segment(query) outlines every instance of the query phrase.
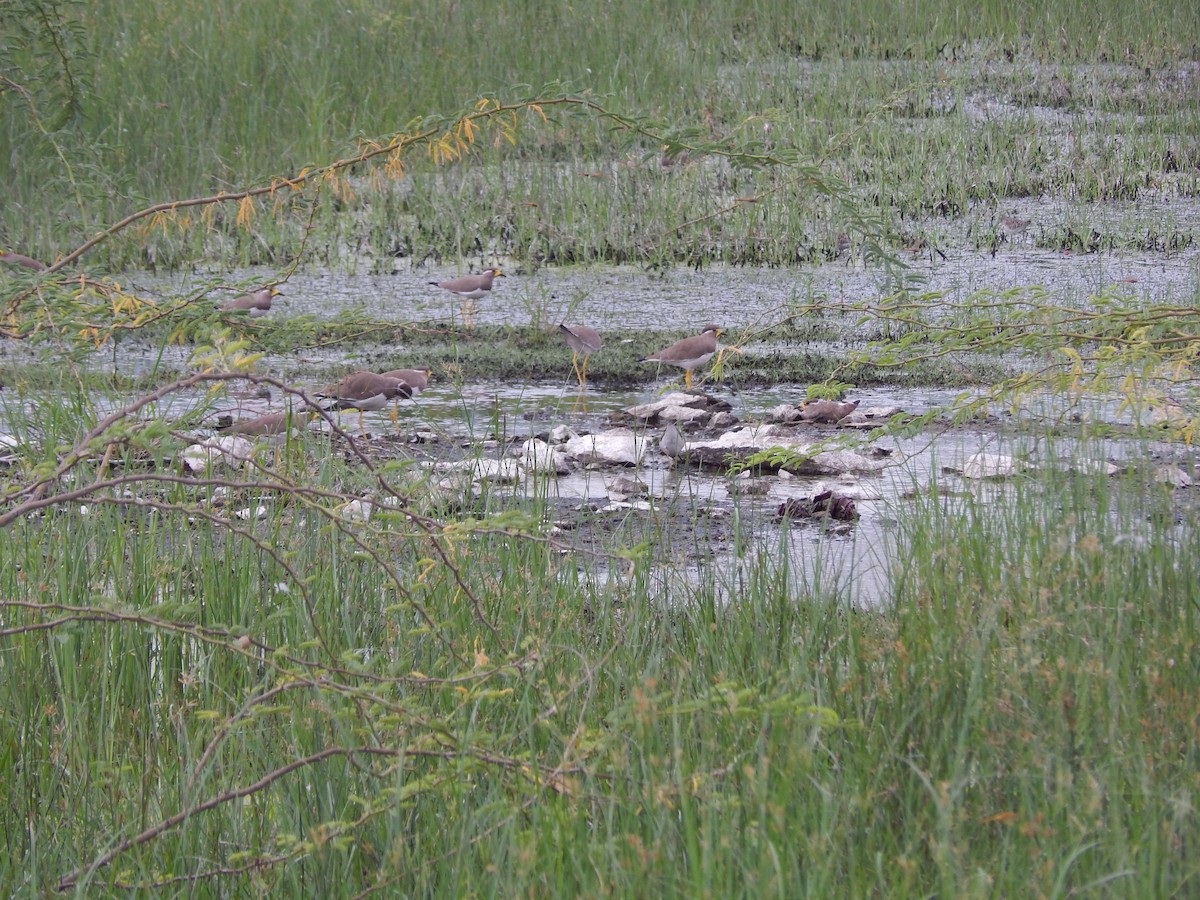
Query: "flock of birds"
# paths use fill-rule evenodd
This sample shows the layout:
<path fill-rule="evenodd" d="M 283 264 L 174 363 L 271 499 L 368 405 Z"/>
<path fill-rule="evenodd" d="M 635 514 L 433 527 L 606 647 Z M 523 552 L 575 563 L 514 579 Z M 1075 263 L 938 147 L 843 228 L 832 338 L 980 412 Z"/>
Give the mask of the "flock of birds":
<path fill-rule="evenodd" d="M 693 371 L 708 362 L 717 351 L 720 327 L 709 324 L 699 335 L 684 339 L 647 357 L 642 361 L 664 363 L 684 368 L 686 388 L 691 389 Z M 444 281 L 432 281 L 428 284 L 442 288 L 464 298 L 463 319 L 469 328 L 473 320 L 475 301 L 490 294 L 496 277 L 506 277 L 499 268 L 491 268 L 478 275 L 467 275 Z M 573 354 L 572 366 L 581 388 L 586 385 L 586 372 L 589 357 L 602 347 L 602 339 L 594 329 L 588 326 L 559 324 L 559 330 Z"/>
<path fill-rule="evenodd" d="M 354 409 L 358 411 L 361 429 L 363 412 L 379 410 L 419 393 L 428 385 L 431 372 L 417 369 L 399 369 L 381 373 L 357 371 L 314 393 L 319 400 L 331 402 L 326 410 Z M 686 389 L 691 389 L 693 372 L 711 359 L 718 350 L 719 326 L 709 325 L 698 335 L 681 340 L 647 357 L 642 361 L 672 365 L 684 369 Z M 469 328 L 473 322 L 476 301 L 490 295 L 496 279 L 506 277 L 498 267 L 483 272 L 429 283 L 463 298 L 462 317 Z M 586 386 L 588 360 L 602 347 L 602 339 L 595 329 L 584 325 L 569 325 L 559 324 L 559 331 L 572 353 L 572 368 L 581 389 Z M 268 285 L 228 301 L 219 308 L 224 312 L 243 313 L 256 317 L 269 314 L 274 299 L 282 294 L 276 285 Z M 286 413 L 274 413 L 227 425 L 222 428 L 229 433 L 251 436 L 263 436 L 281 433 L 289 427 L 290 416 Z M 48 267 L 33 258 L 15 253 L 0 253 L 0 262 L 17 265 L 43 272 Z"/>
<path fill-rule="evenodd" d="M 320 400 L 332 402 L 327 410 L 354 409 L 359 412 L 361 429 L 363 412 L 383 409 L 391 403 L 410 398 L 427 386 L 431 374 L 428 370 L 402 369 L 381 373 L 358 371 L 315 393 Z M 718 350 L 719 326 L 709 325 L 698 335 L 681 340 L 647 357 L 643 361 L 672 365 L 684 369 L 686 388 L 691 389 L 693 372 L 711 359 Z M 506 277 L 500 269 L 492 268 L 483 272 L 429 283 L 463 298 L 462 316 L 465 324 L 473 322 L 475 302 L 491 294 L 496 278 Z M 584 325 L 568 325 L 564 323 L 557 328 L 572 352 L 572 368 L 581 388 L 586 386 L 588 360 L 602 347 L 602 339 L 595 329 Z M 269 286 L 233 299 L 221 307 L 224 312 L 248 312 L 252 316 L 265 315 L 270 310 L 273 299 L 282 293 L 275 287 Z M 273 414 L 230 426 L 230 432 L 251 435 L 274 433 L 267 429 L 285 429 L 287 418 L 282 414 Z"/>
<path fill-rule="evenodd" d="M 717 342 L 720 332 L 719 326 L 709 325 L 699 335 L 684 339 L 644 359 L 643 362 L 659 362 L 684 368 L 686 388 L 691 389 L 693 371 L 710 360 L 718 348 Z M 463 298 L 462 318 L 469 328 L 473 322 L 476 301 L 490 294 L 496 278 L 505 277 L 500 268 L 490 268 L 479 274 L 460 276 L 446 281 L 432 281 L 428 284 L 447 290 Z M 602 347 L 602 340 L 598 333 L 589 326 L 559 324 L 559 330 L 573 354 L 572 367 L 581 388 L 585 386 L 588 358 Z"/>

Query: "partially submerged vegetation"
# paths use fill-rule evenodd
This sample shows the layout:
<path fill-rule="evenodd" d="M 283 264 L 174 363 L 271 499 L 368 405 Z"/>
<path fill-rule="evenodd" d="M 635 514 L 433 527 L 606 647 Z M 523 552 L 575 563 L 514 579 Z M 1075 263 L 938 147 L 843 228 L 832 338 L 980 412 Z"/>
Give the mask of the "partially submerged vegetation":
<path fill-rule="evenodd" d="M 185 473 L 179 452 L 224 390 L 268 385 L 282 395 L 334 372 L 288 370 L 286 353 L 330 346 L 391 368 L 379 344 L 399 344 L 450 384 L 564 373 L 563 346 L 540 325 L 459 331 L 452 323 L 296 316 L 251 322 L 216 311 L 219 278 L 185 295 L 150 298 L 100 273 L 135 266 L 272 263 L 281 278 L 309 263 L 391 268 L 447 256 L 538 265 L 578 262 L 799 264 L 852 252 L 880 268 L 880 293 L 839 302 L 797 297 L 776 320 L 725 339 L 748 350 L 717 363 L 733 385 L 815 381 L 813 396 L 879 381 L 977 385 L 952 421 L 971 421 L 995 404 L 1060 399 L 1045 427 L 1011 427 L 1046 455 L 1104 460 L 1112 422 L 1083 418 L 1071 401 L 1100 394 L 1127 412 L 1139 459 L 1194 440 L 1197 315 L 1191 296 L 1145 301 L 1113 291 L 1068 304 L 1050 291 L 975 292 L 966 301 L 918 291 L 898 255 L 955 246 L 997 252 L 1019 239 L 1040 248 L 1193 252 L 1195 218 L 1100 220 L 1095 204 L 1032 226 L 1010 210 L 1026 198 L 1195 199 L 1200 183 L 1195 93 L 1200 14 L 1193 4 L 1100 4 L 1094 29 L 1073 3 L 956 5 L 926 0 L 901 6 L 704 4 L 663 10 L 629 2 L 598 6 L 592 18 L 539 9 L 535 43 L 526 7 L 344 4 L 67 4 L 46 9 L 40 24 L 0 11 L 19 37 L 2 83 L 0 170 L 12 187 L 0 219 L 4 245 L 63 263 L 51 272 L 0 271 L 3 336 L 33 350 L 3 369 L 0 501 L 0 758 L 5 893 L 537 895 L 1175 895 L 1196 881 L 1197 578 L 1197 509 L 1145 468 L 1049 467 L 951 496 L 934 480 L 894 507 L 883 603 L 868 609 L 846 602 L 853 573 L 798 566 L 787 523 L 761 531 L 736 499 L 720 511 L 688 494 L 575 535 L 587 506 L 565 519 L 548 475 L 518 493 L 432 476 L 395 440 L 384 455 L 335 425 L 257 449 L 246 466 Z M 684 333 L 683 324 L 613 331 L 588 368 L 592 384 L 626 385 L 654 377 L 640 359 Z M 159 348 L 162 364 L 124 373 L 117 351 L 130 340 Z M 775 342 L 843 341 L 849 328 L 857 340 L 833 353 L 755 352 Z M 573 81 L 534 100 L 495 84 Z M 506 93 L 456 114 L 465 94 Z"/>

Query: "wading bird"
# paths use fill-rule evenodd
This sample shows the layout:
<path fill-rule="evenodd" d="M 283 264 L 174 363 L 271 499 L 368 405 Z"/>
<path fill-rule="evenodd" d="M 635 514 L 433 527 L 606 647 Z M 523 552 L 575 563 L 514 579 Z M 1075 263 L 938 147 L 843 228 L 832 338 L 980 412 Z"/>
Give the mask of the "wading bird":
<path fill-rule="evenodd" d="M 573 352 L 572 364 L 574 373 L 581 389 L 586 386 L 587 365 L 591 355 L 599 350 L 602 345 L 602 340 L 595 330 L 587 326 L 580 325 L 570 326 L 560 323 L 559 328 L 568 346 Z M 582 369 L 579 364 L 579 356 L 582 356 Z"/>
<path fill-rule="evenodd" d="M 692 374 L 693 370 L 703 365 L 711 359 L 718 349 L 717 340 L 721 330 L 717 325 L 710 325 L 705 327 L 700 335 L 683 339 L 668 347 L 644 359 L 643 362 L 657 362 L 682 367 L 685 371 L 685 384 L 687 389 L 691 390 Z"/>
<path fill-rule="evenodd" d="M 363 429 L 363 412 L 382 409 L 392 400 L 397 398 L 406 399 L 412 396 L 413 389 L 402 380 L 388 377 L 367 371 L 358 371 L 347 376 L 336 383 L 316 393 L 318 398 L 334 401 L 332 406 L 325 409 L 356 409 L 359 413 L 359 428 Z"/>
<path fill-rule="evenodd" d="M 490 294 L 495 277 L 506 277 L 499 268 L 491 268 L 478 275 L 467 275 L 444 281 L 432 281 L 428 284 L 442 288 L 463 298 L 462 314 L 464 325 L 469 328 L 473 326 L 475 301 Z"/>

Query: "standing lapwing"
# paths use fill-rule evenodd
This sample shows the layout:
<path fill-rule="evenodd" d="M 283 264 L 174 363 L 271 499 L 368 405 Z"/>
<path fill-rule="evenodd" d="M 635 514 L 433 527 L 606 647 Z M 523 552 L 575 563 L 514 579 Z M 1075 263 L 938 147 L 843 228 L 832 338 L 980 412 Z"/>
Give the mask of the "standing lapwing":
<path fill-rule="evenodd" d="M 445 289 L 463 298 L 462 314 L 464 325 L 469 328 L 473 326 L 475 301 L 490 294 L 495 277 L 506 277 L 499 268 L 491 268 L 478 275 L 467 275 L 439 282 L 431 281 L 429 284 Z"/>
<path fill-rule="evenodd" d="M 690 390 L 693 370 L 703 365 L 711 359 L 718 349 L 717 339 L 720 333 L 720 328 L 714 324 L 705 327 L 700 335 L 683 339 L 668 347 L 644 359 L 643 362 L 653 362 L 664 363 L 680 367 L 685 370 L 685 387 Z"/>

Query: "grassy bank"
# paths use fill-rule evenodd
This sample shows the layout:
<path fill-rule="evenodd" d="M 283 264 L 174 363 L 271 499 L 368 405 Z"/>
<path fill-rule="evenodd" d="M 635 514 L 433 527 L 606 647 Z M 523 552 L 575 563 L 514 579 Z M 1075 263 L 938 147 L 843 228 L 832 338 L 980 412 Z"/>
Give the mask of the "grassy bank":
<path fill-rule="evenodd" d="M 0 92 L 0 243 L 50 260 L 145 203 L 244 187 L 351 153 L 359 136 L 429 132 L 409 149 L 235 202 L 161 212 L 105 239 L 60 275 L 4 268 L 0 401 L 0 890 L 7 894 L 363 896 L 1183 896 L 1195 892 L 1197 862 L 1197 507 L 1156 479 L 1164 452 L 1194 468 L 1194 455 L 1164 442 L 1194 440 L 1195 303 L 1112 288 L 1062 303 L 1055 291 L 982 289 L 964 299 L 902 290 L 899 268 L 868 289 L 816 295 L 790 285 L 749 353 L 723 360 L 731 386 L 813 382 L 977 384 L 1023 370 L 957 419 L 1051 460 L 1108 458 L 1086 435 L 1118 435 L 1132 465 L 1117 476 L 1066 473 L 1067 463 L 971 486 L 934 468 L 904 499 L 877 503 L 849 535 L 881 535 L 871 557 L 889 560 L 878 606 L 851 605 L 847 584 L 861 575 L 812 563 L 836 538 L 810 523 L 781 524 L 732 485 L 717 509 L 682 485 L 670 502 L 603 514 L 538 480 L 527 493 L 425 472 L 408 423 L 372 444 L 306 432 L 242 468 L 184 475 L 177 459 L 213 383 L 265 370 L 276 393 L 326 382 L 350 364 L 430 366 L 446 386 L 565 379 L 570 359 L 550 329 L 571 298 L 500 295 L 527 307 L 529 327 L 480 327 L 290 313 L 253 321 L 213 309 L 250 283 L 128 295 L 103 270 L 266 264 L 281 278 L 324 264 L 390 274 L 398 257 L 424 272 L 443 256 L 484 264 L 791 265 L 950 246 L 1001 253 L 1006 245 L 1174 254 L 1194 245 L 1200 166 L 1195 88 L 1200 15 L 1194 4 L 981 3 L 965 19 L 955 4 L 607 4 L 592 10 L 503 3 L 104 3 L 0 9 L 11 40 Z M 640 359 L 695 328 L 678 302 L 653 329 L 608 328 L 588 375 L 604 388 L 657 377 Z M 636 121 L 576 103 L 498 114 L 468 147 L 451 142 L 479 94 L 527 95 L 559 78 Z M 489 463 L 506 455 L 505 408 L 465 392 L 454 400 Z M 1033 226 L 1004 224 L 1006 213 L 1049 196 L 1062 201 Z M 561 404 L 519 420 L 523 432 L 566 417 Z M 126 415 L 112 411 L 142 389 L 163 395 Z M 464 433 L 448 427 L 437 446 L 460 452 Z"/>
<path fill-rule="evenodd" d="M 1156 4 L 1151 15 L 1111 1 L 1080 11 L 1072 2 L 985 4 L 964 17 L 957 4 L 934 0 L 910 4 L 673 4 L 667 15 L 654 5 L 624 1 L 584 13 L 502 4 L 339 4 L 306 0 L 298 4 L 99 3 L 58 7 L 62 18 L 34 28 L 15 6 L 10 27 L 28 29 L 29 39 L 12 53 L 14 88 L 0 94 L 0 175 L 11 192 L 0 217 L 2 242 L 51 260 L 123 214 L 152 203 L 234 189 L 352 153 L 355 139 L 407 132 L 431 114 L 452 115 L 485 94 L 511 99 L 575 90 L 653 124 L 657 133 L 692 143 L 790 154 L 850 183 L 865 206 L 881 208 L 899 246 L 931 235 L 912 216 L 958 217 L 973 207 L 1052 192 L 1085 200 L 1196 195 L 1199 176 L 1193 61 L 1200 43 L 1200 14 L 1187 2 Z M 418 154 L 401 192 L 365 190 L 318 204 L 318 239 L 304 249 L 332 262 L 364 247 L 381 256 L 461 255 L 480 245 L 533 262 L 735 262 L 794 264 L 821 258 L 852 225 L 822 198 L 788 182 L 793 173 L 697 165 L 697 152 L 665 174 L 659 164 L 661 140 L 615 133 L 606 121 L 558 118 L 523 122 L 515 145 L 487 143 L 465 164 L 434 170 Z M 267 263 L 300 252 L 300 228 L 242 227 L 230 209 L 210 227 L 145 246 L 145 235 L 103 247 L 91 258 L 108 269 L 185 263 L 200 257 Z M 745 196 L 760 202 L 720 216 L 702 229 L 675 229 Z M 1072 241 L 1064 226 L 1041 236 L 1049 245 Z M 1119 243 L 1146 237 L 1132 228 L 1111 238 Z"/>
<path fill-rule="evenodd" d="M 264 890 L 350 896 L 375 887 L 399 894 L 748 896 L 1113 894 L 1135 896 L 1185 894 L 1199 867 L 1187 850 L 1197 834 L 1195 722 L 1198 531 L 1168 490 L 1133 472 L 1119 479 L 1046 473 L 952 498 L 929 493 L 902 509 L 891 601 L 879 610 L 848 609 L 834 583 L 805 577 L 734 529 L 735 566 L 719 554 L 687 576 L 648 520 L 621 531 L 621 542 L 566 550 L 549 528 L 544 500 L 514 502 L 491 492 L 449 509 L 451 526 L 383 506 L 364 524 L 342 505 L 354 496 L 416 498 L 427 491 L 407 468 L 373 471 L 368 461 L 316 437 L 286 447 L 278 469 L 179 481 L 146 468 L 140 447 L 161 446 L 162 433 L 133 431 L 99 470 L 99 446 L 50 494 L 7 509 L 0 548 L 3 834 L 0 883 L 8 894 L 40 894 L 67 887 L 109 894 L 135 888 L 177 894 Z M 72 500 L 52 496 L 89 483 L 95 489 Z M 38 432 L 52 438 L 56 422 L 40 419 Z M 264 519 L 238 517 L 262 504 Z M 706 506 L 688 512 L 704 527 Z"/>

